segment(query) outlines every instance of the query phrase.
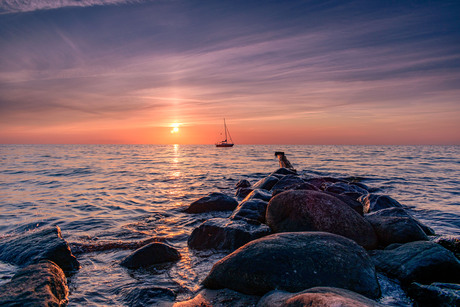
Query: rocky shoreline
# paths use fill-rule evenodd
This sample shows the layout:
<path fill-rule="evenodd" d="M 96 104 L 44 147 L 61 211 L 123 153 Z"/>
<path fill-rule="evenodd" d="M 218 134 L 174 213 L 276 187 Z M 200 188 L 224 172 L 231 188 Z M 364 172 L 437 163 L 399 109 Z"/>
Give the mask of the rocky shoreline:
<path fill-rule="evenodd" d="M 379 273 L 398 280 L 415 306 L 458 306 L 460 302 L 460 283 L 459 238 L 439 238 L 433 230 L 413 217 L 408 208 L 389 196 L 377 194 L 375 190 L 352 178 L 311 177 L 307 178 L 298 175 L 283 154 L 280 158 L 280 168 L 254 184 L 243 178 L 236 185 L 235 199 L 222 193 L 211 193 L 190 204 L 184 211 L 189 214 L 198 214 L 215 211 L 229 211 L 229 218 L 210 218 L 193 230 L 188 239 L 188 245 L 191 250 L 225 251 L 229 254 L 215 264 L 207 275 L 202 277 L 202 289 L 190 300 L 168 304 L 178 306 L 381 306 L 381 291 L 377 275 Z M 0 260 L 22 267 L 10 282 L 0 286 L 0 306 L 30 305 L 35 306 L 65 306 L 68 302 L 67 276 L 75 273 L 80 266 L 70 247 L 62 237 L 58 227 L 47 228 L 0 240 Z M 175 248 L 165 243 L 148 241 L 133 247 L 140 247 L 120 262 L 122 266 L 132 269 L 176 262 L 182 256 Z"/>

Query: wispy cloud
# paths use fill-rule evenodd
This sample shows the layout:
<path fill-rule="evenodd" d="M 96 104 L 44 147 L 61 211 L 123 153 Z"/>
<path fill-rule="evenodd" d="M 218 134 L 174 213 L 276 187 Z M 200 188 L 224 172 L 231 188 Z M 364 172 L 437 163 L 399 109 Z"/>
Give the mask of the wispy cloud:
<path fill-rule="evenodd" d="M 109 5 L 126 4 L 139 3 L 144 0 L 2 0 L 0 3 L 0 12 L 8 13 L 27 12 L 39 10 L 45 10 L 62 8 L 67 7 L 85 7 L 92 6 Z"/>

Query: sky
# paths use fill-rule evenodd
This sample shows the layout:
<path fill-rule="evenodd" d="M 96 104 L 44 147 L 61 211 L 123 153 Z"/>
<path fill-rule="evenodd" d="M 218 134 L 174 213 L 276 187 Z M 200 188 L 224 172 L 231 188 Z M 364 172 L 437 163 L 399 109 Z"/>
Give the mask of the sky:
<path fill-rule="evenodd" d="M 0 0 L 0 144 L 211 144 L 222 139 L 224 117 L 233 140 L 237 144 L 460 144 L 460 1 L 304 1 L 116 0 Z"/>

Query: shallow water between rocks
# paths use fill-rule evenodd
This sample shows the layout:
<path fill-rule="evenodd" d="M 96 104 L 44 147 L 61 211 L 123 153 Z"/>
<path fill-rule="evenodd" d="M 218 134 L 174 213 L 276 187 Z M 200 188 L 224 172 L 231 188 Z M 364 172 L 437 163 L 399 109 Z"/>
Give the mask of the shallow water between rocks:
<path fill-rule="evenodd" d="M 57 225 L 61 228 L 63 236 L 70 244 L 82 267 L 79 272 L 69 278 L 71 292 L 69 306 L 94 305 L 129 306 L 185 300 L 200 288 L 200 284 L 214 263 L 223 257 L 224 253 L 189 251 L 186 241 L 191 231 L 203 221 L 213 217 L 229 217 L 229 212 L 194 214 L 183 213 L 182 209 L 196 199 L 210 192 L 218 191 L 234 196 L 234 184 L 241 179 L 247 179 L 254 183 L 278 168 L 278 162 L 274 155 L 274 151 L 284 151 L 292 165 L 304 176 L 355 177 L 368 186 L 378 189 L 377 193 L 389 195 L 410 208 L 415 217 L 434 229 L 439 235 L 460 235 L 460 146 L 347 146 L 279 145 L 237 145 L 232 148 L 216 148 L 211 145 L 0 145 L 0 236 L 7 236 L 50 225 Z M 119 247 L 152 238 L 169 243 L 180 251 L 182 258 L 179 262 L 144 270 L 129 270 L 118 265 L 119 261 L 133 251 Z M 378 276 L 384 294 L 380 302 L 393 306 L 411 306 L 410 301 L 396 282 L 383 276 Z M 0 261 L 0 283 L 7 282 L 18 268 Z"/>

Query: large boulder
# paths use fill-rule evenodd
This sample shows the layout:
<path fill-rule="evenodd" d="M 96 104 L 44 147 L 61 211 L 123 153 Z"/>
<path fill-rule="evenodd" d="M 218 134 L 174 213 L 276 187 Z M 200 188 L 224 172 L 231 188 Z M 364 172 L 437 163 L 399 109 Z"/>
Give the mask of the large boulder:
<path fill-rule="evenodd" d="M 417 307 L 428 307 L 437 306 L 441 307 L 460 306 L 460 284 L 437 283 L 433 283 L 430 285 L 423 285 L 419 283 L 412 283 L 408 289 L 408 293 L 415 301 Z"/>
<path fill-rule="evenodd" d="M 271 190 L 272 188 L 279 180 L 277 177 L 273 176 L 268 176 L 260 180 L 256 183 L 253 186 L 254 189 L 260 189 Z"/>
<path fill-rule="evenodd" d="M 373 212 L 384 209 L 396 207 L 399 208 L 403 208 L 403 205 L 402 205 L 397 201 L 391 197 L 386 195 L 370 194 L 369 197 L 369 207 L 368 211 L 365 211 L 365 213 L 369 212 Z"/>
<path fill-rule="evenodd" d="M 268 306 L 272 307 L 276 306 L 291 307 L 304 306 L 327 307 L 378 307 L 383 306 L 375 301 L 357 293 L 344 289 L 329 287 L 315 287 L 296 293 L 292 293 L 284 291 L 274 291 L 270 292 L 260 299 L 257 306 L 259 307 Z"/>
<path fill-rule="evenodd" d="M 188 244 L 190 248 L 198 250 L 214 249 L 217 250 L 227 250 L 232 251 L 249 242 L 267 235 L 271 233 L 270 228 L 265 225 L 248 223 L 246 220 L 233 220 L 225 218 L 213 218 L 204 222 L 198 227 L 194 229 L 188 240 Z"/>
<path fill-rule="evenodd" d="M 155 242 L 146 245 L 136 250 L 121 261 L 121 265 L 128 268 L 135 269 L 143 267 L 148 267 L 156 264 L 176 261 L 180 259 L 181 257 L 180 253 L 174 248 L 164 243 Z"/>
<path fill-rule="evenodd" d="M 237 207 L 238 203 L 235 199 L 222 193 L 217 192 L 213 192 L 191 203 L 189 207 L 184 211 L 187 213 L 199 213 L 215 211 L 232 211 Z"/>
<path fill-rule="evenodd" d="M 371 251 L 372 259 L 378 269 L 387 275 L 399 279 L 404 286 L 412 282 L 417 282 L 427 284 L 434 282 L 445 282 L 460 283 L 460 262 L 452 252 L 437 244 L 429 241 L 418 241 L 408 243 L 392 249 L 380 251 Z"/>
<path fill-rule="evenodd" d="M 189 300 L 175 303 L 172 307 L 189 307 L 204 306 L 235 307 L 242 307 L 255 306 L 260 298 L 259 296 L 249 295 L 244 294 L 231 290 L 227 289 L 213 290 L 207 289 L 203 289 L 197 293 L 196 296 Z"/>
<path fill-rule="evenodd" d="M 389 209 L 384 209 L 370 214 L 365 217 L 366 220 L 370 222 L 375 231 L 379 240 L 379 244 L 383 246 L 387 246 L 394 243 L 406 243 L 416 241 L 427 241 L 428 238 L 424 231 L 420 228 L 418 223 L 412 218 L 408 216 L 404 217 L 382 215 L 378 213 Z"/>
<path fill-rule="evenodd" d="M 230 217 L 232 219 L 245 219 L 254 220 L 264 224 L 265 221 L 265 215 L 268 202 L 258 199 L 251 199 L 253 200 L 244 201 L 239 204 Z"/>
<path fill-rule="evenodd" d="M 0 286 L 0 305 L 5 307 L 10 306 L 65 306 L 68 301 L 68 290 L 66 278 L 61 268 L 51 261 L 43 260 L 38 263 L 29 265 L 17 272 L 9 282 Z"/>
<path fill-rule="evenodd" d="M 274 232 L 307 231 L 324 231 L 340 235 L 351 239 L 367 249 L 371 249 L 377 247 L 377 237 L 370 223 L 368 222 L 354 210 L 337 198 L 322 192 L 303 190 L 298 190 L 294 191 L 288 191 L 277 195 L 270 200 L 266 214 L 266 223 L 271 227 Z"/>
<path fill-rule="evenodd" d="M 68 244 L 63 238 L 59 227 L 55 226 L 28 232 L 17 236 L 4 238 L 0 240 L 0 260 L 6 262 L 21 266 L 37 263 L 42 260 L 49 260 L 57 264 L 63 271 L 68 272 L 78 270 L 80 267 L 79 263 L 72 253 Z"/>
<path fill-rule="evenodd" d="M 287 187 L 290 186 L 297 184 L 301 184 L 304 183 L 304 180 L 298 176 L 296 175 L 287 175 L 283 177 L 272 187 L 273 192 L 274 191 L 278 190 L 282 190 Z"/>
<path fill-rule="evenodd" d="M 353 241 L 334 234 L 319 232 L 295 232 L 270 235 L 247 244 L 217 262 L 203 282 L 205 288 L 216 289 L 228 288 L 245 294 L 262 295 L 275 289 L 296 292 L 316 286 L 326 286 L 343 288 L 357 292 L 371 298 L 376 298 L 380 296 L 380 290 L 376 275 L 375 268 L 365 250 Z"/>

